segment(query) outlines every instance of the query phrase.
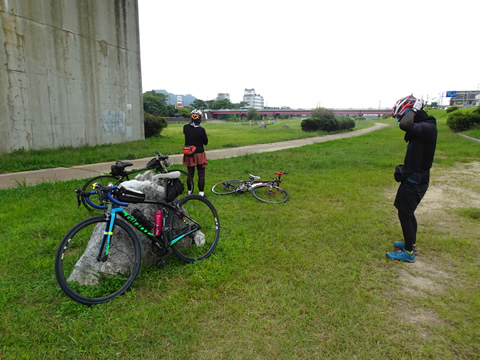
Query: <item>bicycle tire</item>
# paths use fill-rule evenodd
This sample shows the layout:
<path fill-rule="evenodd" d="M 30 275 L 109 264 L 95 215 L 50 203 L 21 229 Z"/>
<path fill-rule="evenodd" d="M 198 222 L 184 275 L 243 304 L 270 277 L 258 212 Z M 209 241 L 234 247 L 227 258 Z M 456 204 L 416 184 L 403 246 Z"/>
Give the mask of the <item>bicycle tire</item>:
<path fill-rule="evenodd" d="M 97 216 L 82 221 L 69 230 L 60 243 L 55 256 L 55 275 L 60 288 L 72 299 L 85 305 L 100 304 L 111 300 L 125 292 L 133 282 L 140 268 L 141 256 L 141 249 L 138 239 L 131 228 L 124 222 L 118 219 L 114 221 L 113 235 L 110 242 L 108 258 L 103 262 L 96 260 L 107 221 L 104 216 Z"/>
<path fill-rule="evenodd" d="M 178 203 L 182 212 L 169 214 L 169 229 L 171 230 L 168 239 L 169 243 L 178 236 L 182 234 L 187 234 L 181 240 L 171 245 L 173 252 L 182 260 L 190 263 L 202 260 L 210 256 L 215 249 L 218 243 L 220 234 L 220 224 L 216 210 L 211 202 L 204 197 L 197 195 L 192 195 L 181 198 Z M 196 225 L 200 226 L 199 230 Z"/>
<path fill-rule="evenodd" d="M 179 169 L 170 169 L 169 168 L 168 173 L 175 171 L 179 171 L 181 173 L 180 178 L 179 178 L 184 186 L 184 190 L 183 194 L 188 194 L 189 189 L 188 185 L 189 181 L 191 186 L 190 190 L 192 194 L 193 192 L 195 187 L 194 184 L 192 177 L 186 171 Z"/>
<path fill-rule="evenodd" d="M 286 190 L 274 185 L 264 184 L 256 187 L 252 189 L 252 195 L 258 200 L 262 202 L 269 203 L 282 203 L 288 201 L 289 195 Z"/>
<path fill-rule="evenodd" d="M 89 191 L 94 190 L 93 185 L 99 182 L 106 187 L 110 182 L 114 185 L 118 185 L 122 180 L 121 176 L 118 178 L 111 175 L 100 175 L 88 180 L 81 189 L 84 191 Z M 98 213 L 103 213 L 103 210 L 95 209 L 89 205 L 84 197 L 81 198 L 82 203 L 87 210 Z M 90 195 L 90 199 L 95 205 L 100 205 L 99 199 L 97 194 Z"/>
<path fill-rule="evenodd" d="M 231 194 L 236 192 L 239 186 L 245 185 L 245 181 L 232 179 L 233 180 L 226 180 L 218 183 L 213 186 L 211 190 L 214 194 L 221 195 Z"/>

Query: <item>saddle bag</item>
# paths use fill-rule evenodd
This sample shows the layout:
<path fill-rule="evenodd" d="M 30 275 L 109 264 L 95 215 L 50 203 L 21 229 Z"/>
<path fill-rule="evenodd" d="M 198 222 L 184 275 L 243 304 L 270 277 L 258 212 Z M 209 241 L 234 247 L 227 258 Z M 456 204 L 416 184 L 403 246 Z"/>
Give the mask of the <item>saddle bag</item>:
<path fill-rule="evenodd" d="M 177 179 L 173 179 L 167 180 L 166 185 L 166 199 L 169 203 L 173 201 L 180 195 L 184 192 L 184 186 L 180 179 L 176 178 Z"/>

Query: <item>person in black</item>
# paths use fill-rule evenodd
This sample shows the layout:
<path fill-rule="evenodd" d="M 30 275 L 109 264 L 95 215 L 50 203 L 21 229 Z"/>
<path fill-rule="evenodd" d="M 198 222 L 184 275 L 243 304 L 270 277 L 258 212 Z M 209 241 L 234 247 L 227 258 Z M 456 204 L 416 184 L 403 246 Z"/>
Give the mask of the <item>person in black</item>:
<path fill-rule="evenodd" d="M 198 174 L 198 183 L 199 195 L 205 196 L 204 190 L 205 184 L 205 167 L 208 163 L 204 148 L 205 145 L 208 145 L 208 138 L 205 129 L 200 126 L 202 116 L 202 112 L 199 110 L 193 110 L 191 113 L 191 122 L 183 126 L 183 132 L 185 136 L 185 146 L 189 146 L 194 145 L 196 149 L 193 155 L 184 155 L 183 160 L 183 164 L 187 166 L 188 172 L 192 179 L 194 178 L 195 174 L 195 166 Z M 191 184 L 187 181 L 188 193 L 191 194 Z"/>
<path fill-rule="evenodd" d="M 426 113 L 423 109 L 423 100 L 417 99 L 411 95 L 400 99 L 395 105 L 392 112 L 392 116 L 398 119 L 400 129 L 405 131 L 405 140 L 407 144 L 407 149 L 403 164 L 396 167 L 395 172 L 395 179 L 400 183 L 394 203 L 398 211 L 398 215 L 402 229 L 404 242 L 394 242 L 394 246 L 399 250 L 392 252 L 387 252 L 387 257 L 397 261 L 415 262 L 415 257 L 417 250 L 416 244 L 417 222 L 414 213 L 418 205 L 424 196 L 429 186 L 430 173 L 436 148 L 437 134 L 436 119 Z"/>

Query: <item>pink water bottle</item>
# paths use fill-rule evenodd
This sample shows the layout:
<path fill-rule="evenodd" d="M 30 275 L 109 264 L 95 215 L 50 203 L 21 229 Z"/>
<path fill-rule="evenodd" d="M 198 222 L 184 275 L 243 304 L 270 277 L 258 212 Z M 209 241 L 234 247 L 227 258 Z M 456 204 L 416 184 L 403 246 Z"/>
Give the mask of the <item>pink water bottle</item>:
<path fill-rule="evenodd" d="M 156 210 L 154 216 L 154 221 L 155 225 L 154 230 L 154 235 L 161 235 L 162 231 L 162 223 L 163 211 L 161 210 Z"/>

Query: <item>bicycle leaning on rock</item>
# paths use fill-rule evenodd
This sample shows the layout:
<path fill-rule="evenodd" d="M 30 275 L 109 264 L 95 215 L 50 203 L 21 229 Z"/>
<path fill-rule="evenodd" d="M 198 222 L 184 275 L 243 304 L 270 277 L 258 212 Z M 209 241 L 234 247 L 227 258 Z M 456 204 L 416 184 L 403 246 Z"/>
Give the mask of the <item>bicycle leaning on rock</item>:
<path fill-rule="evenodd" d="M 55 276 L 62 290 L 75 301 L 86 305 L 102 303 L 113 299 L 126 291 L 134 280 L 140 268 L 141 256 L 141 248 L 139 240 L 132 227 L 151 240 L 152 251 L 161 258 L 156 262 L 159 267 L 165 264 L 164 257 L 171 251 L 185 262 L 194 262 L 202 260 L 211 255 L 218 243 L 220 232 L 220 224 L 216 210 L 209 200 L 198 195 L 188 195 L 179 199 L 175 197 L 184 189 L 176 190 L 175 196 L 170 196 L 171 188 L 167 186 L 165 200 L 147 200 L 143 192 L 137 191 L 123 187 L 127 183 L 105 186 L 98 182 L 92 191 L 76 190 L 79 207 L 84 199 L 90 207 L 104 211 L 104 215 L 89 218 L 73 226 L 63 238 L 58 248 L 55 259 Z M 137 208 L 130 214 L 125 209 L 130 203 L 145 204 L 155 206 L 154 219 L 148 219 Z M 179 172 L 155 174 L 155 178 L 168 182 L 178 181 Z M 100 202 L 95 204 L 89 199 L 93 194 Z"/>

